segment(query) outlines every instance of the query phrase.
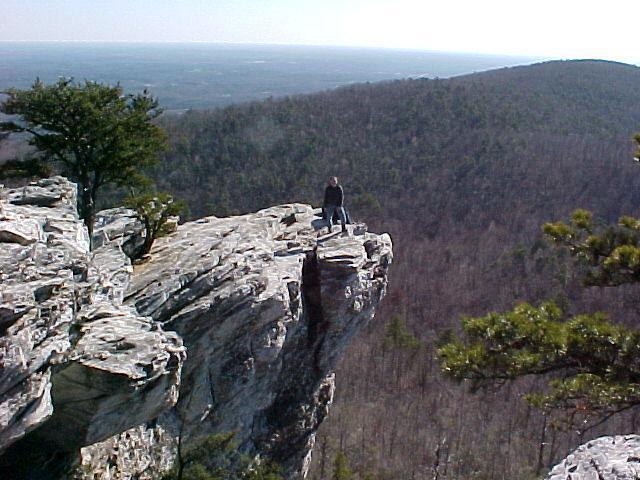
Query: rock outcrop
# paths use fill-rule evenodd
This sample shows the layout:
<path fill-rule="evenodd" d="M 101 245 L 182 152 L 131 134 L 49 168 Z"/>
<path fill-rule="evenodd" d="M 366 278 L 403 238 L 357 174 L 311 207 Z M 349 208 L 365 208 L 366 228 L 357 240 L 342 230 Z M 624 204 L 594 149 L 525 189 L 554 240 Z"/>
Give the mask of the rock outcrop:
<path fill-rule="evenodd" d="M 640 478 L 640 435 L 622 435 L 610 437 L 601 437 L 590 441 L 582 445 L 565 458 L 562 462 L 555 466 L 545 480 L 634 480 Z"/>
<path fill-rule="evenodd" d="M 243 451 L 281 462 L 289 479 L 305 476 L 317 428 L 327 414 L 334 392 L 334 365 L 349 341 L 371 318 L 385 292 L 392 251 L 389 236 L 370 234 L 362 226 L 350 227 L 349 235 L 333 234 L 317 238 L 318 212 L 308 205 L 295 204 L 269 208 L 256 213 L 223 219 L 211 217 L 181 225 L 176 232 L 155 242 L 149 261 L 132 268 L 125 253 L 140 242 L 141 228 L 125 209 L 102 212 L 94 240 L 95 250 L 90 254 L 85 231 L 75 212 L 75 187 L 59 177 L 24 189 L 4 192 L 0 205 L 0 268 L 2 272 L 0 319 L 3 370 L 0 374 L 0 445 L 4 452 L 0 464 L 9 469 L 18 458 L 32 469 L 42 455 L 32 455 L 37 446 L 76 457 L 82 446 L 82 461 L 100 478 L 143 478 L 170 465 L 177 436 L 185 445 L 212 433 L 234 431 Z"/>
<path fill-rule="evenodd" d="M 90 253 L 86 230 L 76 214 L 76 186 L 59 177 L 40 181 L 37 185 L 2 192 L 0 200 L 0 320 L 2 327 L 0 345 L 2 368 L 0 374 L 0 470 L 8 474 L 8 478 L 53 478 L 79 455 L 78 447 L 100 441 L 155 417 L 177 402 L 180 374 L 185 350 L 177 333 L 163 331 L 151 318 L 140 316 L 133 308 L 122 303 L 132 270 L 129 260 L 115 245 L 107 245 Z"/>

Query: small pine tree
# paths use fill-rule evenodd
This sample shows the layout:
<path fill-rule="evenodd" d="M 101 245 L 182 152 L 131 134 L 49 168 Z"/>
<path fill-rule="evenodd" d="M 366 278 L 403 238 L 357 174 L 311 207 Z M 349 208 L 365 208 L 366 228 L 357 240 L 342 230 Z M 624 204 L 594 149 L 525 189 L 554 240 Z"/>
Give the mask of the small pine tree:
<path fill-rule="evenodd" d="M 145 239 L 140 251 L 136 253 L 135 258 L 139 258 L 149 253 L 155 240 L 171 232 L 168 222 L 169 218 L 177 215 L 186 208 L 184 202 L 176 202 L 171 195 L 164 193 L 154 193 L 131 197 L 125 201 L 125 205 L 135 211 L 138 219 L 143 223 L 145 230 Z"/>
<path fill-rule="evenodd" d="M 568 223 L 563 222 L 547 223 L 543 228 L 545 233 L 560 247 L 566 247 L 570 253 L 588 269 L 583 281 L 586 286 L 618 286 L 623 284 L 640 282 L 640 220 L 629 216 L 624 216 L 620 218 L 617 225 L 600 225 L 594 222 L 591 212 L 584 210 L 576 210 Z"/>
<path fill-rule="evenodd" d="M 422 342 L 410 331 L 405 322 L 399 315 L 393 315 L 387 327 L 383 345 L 388 348 L 394 348 L 409 351 L 414 351 L 418 349 L 422 346 Z"/>
<path fill-rule="evenodd" d="M 349 466 L 348 458 L 344 452 L 338 452 L 335 457 L 334 462 L 334 470 L 332 480 L 353 480 L 353 473 Z"/>
<path fill-rule="evenodd" d="M 177 459 L 176 464 L 173 469 L 163 476 L 162 480 L 282 480 L 279 467 L 273 463 L 267 462 L 256 463 L 247 456 L 238 452 L 238 446 L 234 439 L 234 432 L 211 435 L 196 443 Z"/>

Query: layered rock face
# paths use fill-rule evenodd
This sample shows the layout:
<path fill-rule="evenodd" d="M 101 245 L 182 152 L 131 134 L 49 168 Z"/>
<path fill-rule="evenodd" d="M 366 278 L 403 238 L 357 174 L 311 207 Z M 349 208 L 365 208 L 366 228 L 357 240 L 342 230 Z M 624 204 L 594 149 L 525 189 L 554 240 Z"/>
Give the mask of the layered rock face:
<path fill-rule="evenodd" d="M 0 471 L 8 478 L 55 478 L 78 454 L 78 447 L 100 441 L 126 429 L 154 418 L 176 402 L 184 350 L 181 339 L 174 332 L 164 332 L 151 318 L 140 316 L 134 308 L 121 304 L 132 270 L 129 260 L 120 250 L 109 244 L 90 254 L 87 233 L 76 213 L 76 186 L 58 177 L 24 188 L 2 191 L 0 202 L 0 359 Z"/>
<path fill-rule="evenodd" d="M 640 478 L 640 435 L 621 435 L 610 437 L 600 437 L 580 446 L 559 464 L 555 466 L 545 480 L 634 480 Z"/>
<path fill-rule="evenodd" d="M 43 271 L 29 281 L 15 273 L 7 276 L 14 253 L 2 255 L 3 282 L 0 320 L 4 333 L 3 353 L 15 350 L 13 364 L 1 374 L 11 379 L 1 393 L 0 431 L 6 452 L 3 458 L 26 458 L 37 442 L 45 442 L 57 451 L 76 452 L 83 445 L 82 460 L 100 478 L 143 478 L 170 465 L 177 436 L 187 445 L 211 433 L 234 431 L 243 451 L 272 459 L 283 465 L 288 479 L 305 476 L 316 432 L 334 397 L 334 364 L 355 333 L 370 320 L 385 291 L 392 253 L 389 235 L 375 235 L 351 226 L 348 236 L 337 233 L 317 238 L 316 229 L 322 224 L 311 206 L 294 204 L 270 208 L 253 214 L 223 219 L 211 217 L 181 225 L 175 233 L 157 241 L 147 262 L 132 269 L 122 249 L 135 244 L 141 231 L 123 209 L 104 213 L 93 244 L 99 247 L 89 255 L 85 233 L 73 209 L 75 189 L 61 178 L 38 186 L 40 197 L 61 196 L 44 207 L 22 199 L 23 206 L 11 201 L 21 192 L 5 193 L 2 210 L 16 216 L 23 207 L 22 217 L 39 222 L 36 228 L 0 223 L 0 239 L 22 254 L 35 245 L 58 262 L 51 270 L 66 281 L 45 300 L 42 294 Z M 52 250 L 60 233 L 47 227 L 49 218 L 65 214 L 63 254 Z M 57 301 L 67 308 L 57 321 L 42 321 L 46 301 Z M 16 347 L 23 337 L 32 338 L 37 328 L 44 328 L 43 340 Z M 32 263 L 42 271 L 43 258 L 37 257 Z M 14 288 L 22 293 L 7 296 Z"/>

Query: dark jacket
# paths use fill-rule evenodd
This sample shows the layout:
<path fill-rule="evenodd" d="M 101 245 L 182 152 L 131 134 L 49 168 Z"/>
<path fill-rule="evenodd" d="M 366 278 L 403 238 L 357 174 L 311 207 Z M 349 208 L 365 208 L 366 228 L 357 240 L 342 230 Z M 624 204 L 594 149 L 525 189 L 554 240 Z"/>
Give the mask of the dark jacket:
<path fill-rule="evenodd" d="M 328 185 L 325 190 L 324 202 L 324 206 L 331 205 L 341 207 L 343 206 L 343 198 L 344 196 L 342 187 L 339 184 L 335 187 Z"/>

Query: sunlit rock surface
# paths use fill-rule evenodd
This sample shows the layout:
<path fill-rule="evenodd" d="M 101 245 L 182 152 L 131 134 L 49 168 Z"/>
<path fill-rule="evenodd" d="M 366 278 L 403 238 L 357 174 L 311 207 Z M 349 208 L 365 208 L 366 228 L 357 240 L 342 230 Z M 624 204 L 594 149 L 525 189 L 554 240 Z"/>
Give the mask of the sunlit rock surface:
<path fill-rule="evenodd" d="M 14 190 L 1 190 L 0 195 L 0 335 L 0 439 L 0 452 L 49 419 L 53 411 L 51 399 L 51 367 L 62 354 L 68 353 L 71 348 L 69 329 L 74 318 L 76 297 L 75 279 L 88 269 L 89 255 L 88 237 L 77 216 L 75 205 L 76 187 L 60 179 L 52 179 L 35 186 Z"/>
<path fill-rule="evenodd" d="M 113 480 L 117 479 L 156 480 L 173 465 L 176 452 L 175 438 L 161 426 L 150 427 L 141 425 L 106 440 L 86 447 L 81 450 L 81 459 L 82 467 L 76 478 Z"/>
<path fill-rule="evenodd" d="M 0 412 L 6 451 L 4 462 L 15 452 L 27 460 L 36 443 L 46 442 L 50 451 L 73 451 L 81 461 L 90 478 L 110 479 L 151 478 L 172 463 L 178 436 L 186 446 L 211 433 L 234 431 L 243 451 L 280 462 L 289 479 L 306 475 L 317 429 L 328 413 L 335 389 L 333 368 L 348 343 L 371 318 L 385 292 L 392 255 L 390 236 L 367 233 L 363 225 L 349 226 L 349 235 L 335 233 L 318 237 L 317 229 L 322 225 L 318 210 L 299 204 L 286 205 L 232 218 L 210 217 L 181 225 L 176 232 L 156 242 L 148 260 L 132 268 L 126 253 L 140 242 L 141 226 L 124 208 L 101 212 L 93 242 L 97 249 L 89 254 L 86 234 L 74 210 L 76 188 L 59 178 L 54 187 L 43 184 L 21 196 L 39 204 L 14 205 L 3 199 L 4 211 L 24 208 L 24 223 L 0 220 L 0 239 L 16 253 L 2 254 L 3 275 L 12 268 L 21 269 L 26 260 L 11 261 L 36 246 L 43 256 L 59 259 L 53 267 L 56 288 L 40 288 L 46 276 L 39 272 L 32 285 L 15 277 L 2 285 L 3 301 L 0 312 L 8 352 L 42 327 L 41 339 L 13 354 L 15 366 L 1 374 L 10 380 L 0 399 L 8 405 Z M 59 301 L 55 321 L 42 320 L 43 302 Z M 50 218 L 62 233 L 44 229 Z M 39 257 L 32 262 L 38 272 L 44 261 Z"/>
<path fill-rule="evenodd" d="M 569 455 L 559 464 L 555 466 L 545 480 L 635 480 L 640 478 L 640 435 L 623 435 L 610 437 L 601 437 L 590 441 L 580 446 Z"/>
<path fill-rule="evenodd" d="M 90 253 L 86 230 L 76 214 L 76 186 L 58 177 L 24 188 L 2 191 L 0 198 L 0 362 L 0 450 L 1 478 L 54 478 L 78 456 L 80 447 L 97 442 L 156 417 L 176 402 L 184 348 L 178 334 L 163 331 L 151 318 L 138 315 L 133 307 L 121 305 L 132 270 L 129 260 L 116 244 L 109 244 Z"/>
<path fill-rule="evenodd" d="M 370 320 L 385 291 L 392 255 L 390 237 L 361 232 L 347 236 L 337 233 L 318 239 L 316 230 L 321 224 L 316 211 L 306 205 L 285 205 L 242 216 L 222 219 L 211 217 L 182 225 L 175 234 L 158 241 L 153 249 L 151 261 L 137 267 L 127 294 L 126 303 L 180 334 L 189 349 L 178 406 L 161 421 L 181 430 L 187 439 L 215 432 L 236 431 L 237 439 L 246 451 L 266 455 L 285 466 L 290 475 L 306 470 L 315 432 L 326 415 L 334 393 L 334 366 L 341 353 L 358 330 Z"/>

